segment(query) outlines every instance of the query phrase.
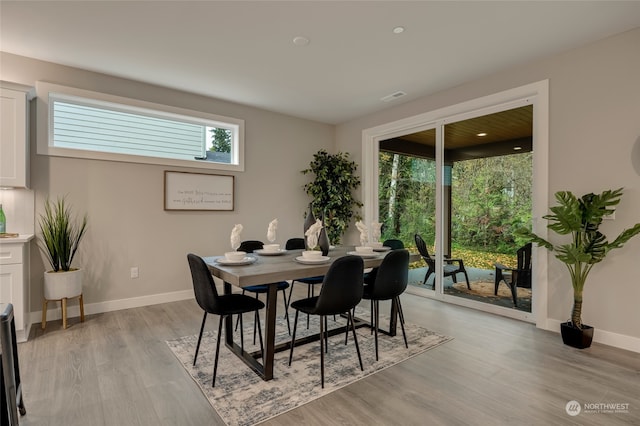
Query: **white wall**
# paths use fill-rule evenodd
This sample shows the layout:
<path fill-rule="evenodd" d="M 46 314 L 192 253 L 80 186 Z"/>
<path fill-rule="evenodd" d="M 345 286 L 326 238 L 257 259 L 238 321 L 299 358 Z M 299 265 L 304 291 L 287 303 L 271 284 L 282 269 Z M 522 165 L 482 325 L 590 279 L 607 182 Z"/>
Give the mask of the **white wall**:
<path fill-rule="evenodd" d="M 616 213 L 616 219 L 603 225 L 604 233 L 612 236 L 640 221 L 640 177 L 633 167 L 632 150 L 640 136 L 640 28 L 588 46 L 511 69 L 408 103 L 340 125 L 336 131 L 336 150 L 350 151 L 358 161 L 361 157 L 362 130 L 549 78 L 550 111 L 549 145 L 549 203 L 554 204 L 553 194 L 560 190 L 570 190 L 580 194 L 624 187 L 625 193 Z M 640 294 L 637 265 L 640 258 L 640 236 L 615 252 L 591 272 L 584 293 L 583 322 L 596 327 L 595 340 L 640 351 L 640 316 L 637 311 Z M 572 299 L 568 275 L 563 265 L 550 256 L 548 278 L 548 327 L 557 331 L 557 323 L 569 319 Z"/>
<path fill-rule="evenodd" d="M 84 294 L 87 313 L 184 297 L 192 297 L 191 281 L 186 258 L 188 252 L 211 255 L 228 251 L 230 230 L 236 222 L 244 225 L 243 238 L 266 240 L 267 225 L 274 218 L 279 218 L 278 241 L 284 244 L 287 238 L 302 236 L 303 214 L 309 201 L 301 186 L 309 179 L 300 173 L 311 161 L 314 153 L 320 149 L 333 149 L 334 127 L 232 103 L 22 57 L 1 53 L 1 79 L 28 85 L 43 80 L 64 85 L 233 117 L 245 120 L 245 173 L 219 173 L 235 175 L 235 210 L 231 212 L 188 212 L 163 210 L 163 170 L 199 171 L 193 169 L 43 156 L 37 155 L 34 140 L 31 149 L 31 183 L 36 195 L 36 216 L 41 212 L 45 198 L 66 194 L 76 211 L 88 213 L 89 229 L 76 263 L 87 270 Z M 41 309 L 44 265 L 36 246 L 32 243 L 32 290 L 31 311 L 35 313 Z M 130 279 L 130 269 L 133 265 L 139 267 L 140 278 Z M 41 132 L 37 138 L 46 138 Z"/>

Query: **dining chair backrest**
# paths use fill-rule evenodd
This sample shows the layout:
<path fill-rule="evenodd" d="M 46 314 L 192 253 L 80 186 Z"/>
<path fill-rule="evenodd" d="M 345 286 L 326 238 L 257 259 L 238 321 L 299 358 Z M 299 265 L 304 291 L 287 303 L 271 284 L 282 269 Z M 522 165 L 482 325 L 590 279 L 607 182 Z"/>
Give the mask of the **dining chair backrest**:
<path fill-rule="evenodd" d="M 363 292 L 363 282 L 364 264 L 363 260 L 360 256 L 349 255 L 338 258 L 334 261 L 325 275 L 320 293 L 313 314 L 322 315 L 330 315 L 343 313 L 349 311 L 359 303 L 362 298 Z"/>
<path fill-rule="evenodd" d="M 390 247 L 392 250 L 403 249 L 405 248 L 404 244 L 401 240 L 397 239 L 388 239 L 383 242 L 383 246 Z"/>
<path fill-rule="evenodd" d="M 286 241 L 285 249 L 288 250 L 305 249 L 306 247 L 304 238 L 291 238 Z"/>
<path fill-rule="evenodd" d="M 256 250 L 259 250 L 263 248 L 264 244 L 262 241 L 254 240 L 245 240 L 247 241 L 243 241 L 238 249 L 238 251 L 243 251 L 247 253 L 252 253 Z"/>
<path fill-rule="evenodd" d="M 375 300 L 389 300 L 403 293 L 406 289 L 408 282 L 409 252 L 405 249 L 398 249 L 390 252 L 386 255 L 378 269 L 375 281 L 372 288 L 371 298 Z"/>
<path fill-rule="evenodd" d="M 187 256 L 191 272 L 195 297 L 198 304 L 205 312 L 215 313 L 218 297 L 218 295 L 214 280 L 205 262 L 200 256 L 190 253 Z"/>

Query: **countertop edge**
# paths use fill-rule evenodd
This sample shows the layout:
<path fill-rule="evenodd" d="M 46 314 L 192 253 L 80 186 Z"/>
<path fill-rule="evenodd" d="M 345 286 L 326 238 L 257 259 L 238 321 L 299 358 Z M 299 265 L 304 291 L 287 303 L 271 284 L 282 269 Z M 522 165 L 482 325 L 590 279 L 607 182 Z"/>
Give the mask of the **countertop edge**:
<path fill-rule="evenodd" d="M 0 238 L 0 244 L 25 243 L 28 242 L 34 238 L 36 236 L 33 234 L 18 234 L 20 235 L 16 237 Z"/>

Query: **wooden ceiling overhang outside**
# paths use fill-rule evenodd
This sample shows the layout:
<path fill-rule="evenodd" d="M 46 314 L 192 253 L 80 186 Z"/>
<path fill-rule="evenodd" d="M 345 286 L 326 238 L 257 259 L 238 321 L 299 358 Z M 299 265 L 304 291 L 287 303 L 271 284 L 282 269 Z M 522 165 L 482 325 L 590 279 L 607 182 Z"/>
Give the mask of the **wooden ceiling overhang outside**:
<path fill-rule="evenodd" d="M 531 152 L 533 148 L 532 130 L 533 109 L 531 105 L 521 107 L 445 125 L 445 147 L 444 151 L 445 163 L 452 164 L 458 161 Z M 431 159 L 435 159 L 435 129 L 429 129 L 424 131 L 386 140 L 380 142 L 380 151 Z M 478 135 L 486 132 L 486 136 Z"/>

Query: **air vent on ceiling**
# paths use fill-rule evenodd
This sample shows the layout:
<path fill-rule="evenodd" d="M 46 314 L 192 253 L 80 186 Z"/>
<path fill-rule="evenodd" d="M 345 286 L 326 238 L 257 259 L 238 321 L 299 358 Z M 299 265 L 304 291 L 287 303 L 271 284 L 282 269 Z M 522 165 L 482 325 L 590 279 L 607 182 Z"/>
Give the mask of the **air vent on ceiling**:
<path fill-rule="evenodd" d="M 406 95 L 406 93 L 402 91 L 398 91 L 396 92 L 381 98 L 381 101 L 386 102 L 388 102 L 404 96 Z"/>

